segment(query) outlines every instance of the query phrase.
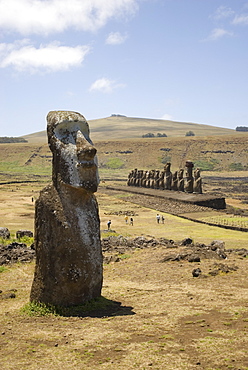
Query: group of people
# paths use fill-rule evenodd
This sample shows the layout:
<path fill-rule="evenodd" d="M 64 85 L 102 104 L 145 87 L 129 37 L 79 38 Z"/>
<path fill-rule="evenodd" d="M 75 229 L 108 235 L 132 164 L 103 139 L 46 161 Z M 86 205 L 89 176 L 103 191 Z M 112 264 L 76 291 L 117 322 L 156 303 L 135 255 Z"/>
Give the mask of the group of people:
<path fill-rule="evenodd" d="M 162 225 L 163 223 L 164 225 L 164 216 L 162 215 L 161 217 L 158 213 L 156 216 L 157 222 L 159 224 L 161 220 Z"/>
<path fill-rule="evenodd" d="M 133 219 L 134 218 L 130 217 L 130 225 L 133 226 Z M 128 224 L 128 219 L 129 219 L 127 215 L 125 217 L 125 223 Z"/>
<path fill-rule="evenodd" d="M 133 221 L 134 221 L 132 217 L 131 216 L 129 221 L 129 217 L 126 215 L 125 214 L 124 220 L 126 225 L 131 224 L 129 225 L 133 226 Z M 157 224 L 160 224 L 160 220 L 163 225 L 165 220 L 163 215 L 157 214 L 156 216 Z M 111 221 L 110 219 L 107 223 L 107 227 L 109 231 L 111 227 Z"/>
<path fill-rule="evenodd" d="M 107 227 L 109 231 L 111 226 L 111 221 L 110 219 L 107 223 Z M 124 220 L 125 218 L 125 223 L 128 224 L 128 222 L 129 218 L 126 214 L 125 216 Z M 133 219 L 134 218 L 130 217 L 130 222 L 129 223 L 132 227 L 133 225 Z"/>

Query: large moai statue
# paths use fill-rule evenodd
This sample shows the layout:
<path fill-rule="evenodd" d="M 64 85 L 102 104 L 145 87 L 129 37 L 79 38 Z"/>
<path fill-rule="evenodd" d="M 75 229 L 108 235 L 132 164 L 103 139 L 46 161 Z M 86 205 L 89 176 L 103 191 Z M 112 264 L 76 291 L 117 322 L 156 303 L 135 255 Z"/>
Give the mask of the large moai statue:
<path fill-rule="evenodd" d="M 172 190 L 177 191 L 178 189 L 178 171 L 175 171 L 172 176 L 171 189 Z"/>
<path fill-rule="evenodd" d="M 133 176 L 134 170 L 131 170 L 129 174 L 128 173 L 128 178 L 127 185 L 130 186 L 131 186 L 131 184 Z"/>
<path fill-rule="evenodd" d="M 142 179 L 141 177 L 140 185 L 141 187 L 145 187 L 146 181 L 146 172 L 147 171 L 143 170 Z"/>
<path fill-rule="evenodd" d="M 170 161 L 169 163 L 168 161 L 164 167 L 165 172 L 164 187 L 165 190 L 171 190 L 172 174 L 170 170 L 171 165 Z"/>
<path fill-rule="evenodd" d="M 194 165 L 193 162 L 190 161 L 186 161 L 185 168 L 186 166 L 185 178 L 184 191 L 188 193 L 193 193 L 194 179 L 192 174 Z"/>
<path fill-rule="evenodd" d="M 138 170 L 139 169 L 135 168 L 133 173 L 132 182 L 131 180 L 132 186 L 133 186 L 137 185 L 136 184 L 138 174 Z"/>
<path fill-rule="evenodd" d="M 53 155 L 52 184 L 44 188 L 36 202 L 35 217 L 35 237 L 36 263 L 33 283 L 31 289 L 30 300 L 54 305 L 67 306 L 79 305 L 101 295 L 103 277 L 102 270 L 102 255 L 100 239 L 100 225 L 97 202 L 94 193 L 97 189 L 99 181 L 96 156 L 96 150 L 89 137 L 89 127 L 87 122 L 81 114 L 75 112 L 61 111 L 51 111 L 47 117 L 47 126 L 48 142 Z"/>
<path fill-rule="evenodd" d="M 137 186 L 140 187 L 142 186 L 142 182 L 144 171 L 143 170 L 139 170 L 139 174 L 138 179 Z"/>
<path fill-rule="evenodd" d="M 135 184 L 136 187 L 139 187 L 140 185 L 141 178 L 143 173 L 143 170 L 138 170 L 136 179 Z"/>
<path fill-rule="evenodd" d="M 198 168 L 196 168 L 194 172 L 194 193 L 202 194 L 202 180 L 200 174 L 200 169 Z"/>
<path fill-rule="evenodd" d="M 184 192 L 184 180 L 183 176 L 184 172 L 184 169 L 180 168 L 182 169 L 179 169 L 178 174 L 178 191 Z"/>
<path fill-rule="evenodd" d="M 146 171 L 146 173 L 144 183 L 144 187 L 149 188 L 150 184 L 150 174 L 151 176 L 150 171 Z"/>
<path fill-rule="evenodd" d="M 163 170 L 159 172 L 158 187 L 160 190 L 164 190 L 164 181 L 165 171 Z"/>
<path fill-rule="evenodd" d="M 155 171 L 154 182 L 154 189 L 159 189 L 159 183 L 160 171 L 158 170 Z"/>
<path fill-rule="evenodd" d="M 150 188 L 154 189 L 155 176 L 155 172 L 157 171 L 154 170 L 149 171 L 151 172 L 150 180 L 149 185 Z"/>

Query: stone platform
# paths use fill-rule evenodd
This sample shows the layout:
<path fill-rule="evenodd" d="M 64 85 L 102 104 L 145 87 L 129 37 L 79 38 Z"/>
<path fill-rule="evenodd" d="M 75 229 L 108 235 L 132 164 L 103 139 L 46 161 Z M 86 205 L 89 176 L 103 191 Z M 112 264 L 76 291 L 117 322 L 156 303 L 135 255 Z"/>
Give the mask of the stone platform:
<path fill-rule="evenodd" d="M 138 187 L 119 185 L 113 186 L 106 186 L 106 190 L 107 189 L 119 191 L 126 192 L 134 194 L 144 195 L 158 198 L 168 200 L 191 204 L 216 209 L 225 209 L 226 205 L 225 198 L 219 195 L 209 194 L 199 194 L 179 192 L 175 191 L 154 189 Z"/>

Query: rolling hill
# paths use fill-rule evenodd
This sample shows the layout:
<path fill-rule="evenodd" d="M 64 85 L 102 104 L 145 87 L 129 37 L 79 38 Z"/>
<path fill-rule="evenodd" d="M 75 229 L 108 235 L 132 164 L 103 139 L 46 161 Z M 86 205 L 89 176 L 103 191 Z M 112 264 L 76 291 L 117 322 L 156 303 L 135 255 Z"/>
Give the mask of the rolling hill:
<path fill-rule="evenodd" d="M 156 136 L 158 132 L 162 134 L 164 133 L 169 137 L 185 137 L 186 132 L 193 131 L 196 136 L 202 136 L 234 134 L 237 132 L 232 129 L 228 129 L 204 124 L 200 124 L 183 122 L 179 122 L 157 119 L 135 118 L 115 115 L 110 117 L 88 121 L 90 126 L 92 141 L 141 138 L 143 134 L 152 133 Z M 23 136 L 30 143 L 43 143 L 47 142 L 46 131 L 41 131 L 39 132 Z"/>

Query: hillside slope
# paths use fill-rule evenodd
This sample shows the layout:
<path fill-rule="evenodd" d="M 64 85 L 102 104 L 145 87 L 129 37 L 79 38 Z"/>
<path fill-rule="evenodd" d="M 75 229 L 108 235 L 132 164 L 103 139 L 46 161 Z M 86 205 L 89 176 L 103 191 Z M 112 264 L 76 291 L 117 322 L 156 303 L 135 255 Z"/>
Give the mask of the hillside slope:
<path fill-rule="evenodd" d="M 241 135 L 237 134 L 229 135 L 197 137 L 184 137 L 146 138 L 123 140 L 96 140 L 95 144 L 97 151 L 99 166 L 100 171 L 119 169 L 123 176 L 126 177 L 130 169 L 134 168 L 145 169 L 162 169 L 167 161 L 172 162 L 172 172 L 184 166 L 186 160 L 192 160 L 195 164 L 203 170 L 228 171 L 248 169 L 248 132 Z M 17 144 L 0 144 L 0 176 L 4 178 L 6 173 L 27 175 L 50 174 L 51 168 L 52 155 L 47 144 L 31 143 Z"/>
<path fill-rule="evenodd" d="M 143 134 L 152 133 L 156 136 L 159 133 L 164 133 L 169 137 L 185 137 L 186 132 L 193 131 L 196 136 L 222 135 L 231 134 L 236 134 L 235 130 L 218 127 L 202 124 L 191 123 L 170 121 L 168 120 L 153 119 L 137 118 L 118 116 L 112 116 L 110 117 L 88 121 L 90 126 L 92 141 L 101 140 L 109 140 L 124 139 L 141 138 Z M 30 143 L 36 142 L 37 143 L 43 143 L 47 142 L 46 131 L 43 131 L 35 133 L 29 135 L 23 136 Z"/>

